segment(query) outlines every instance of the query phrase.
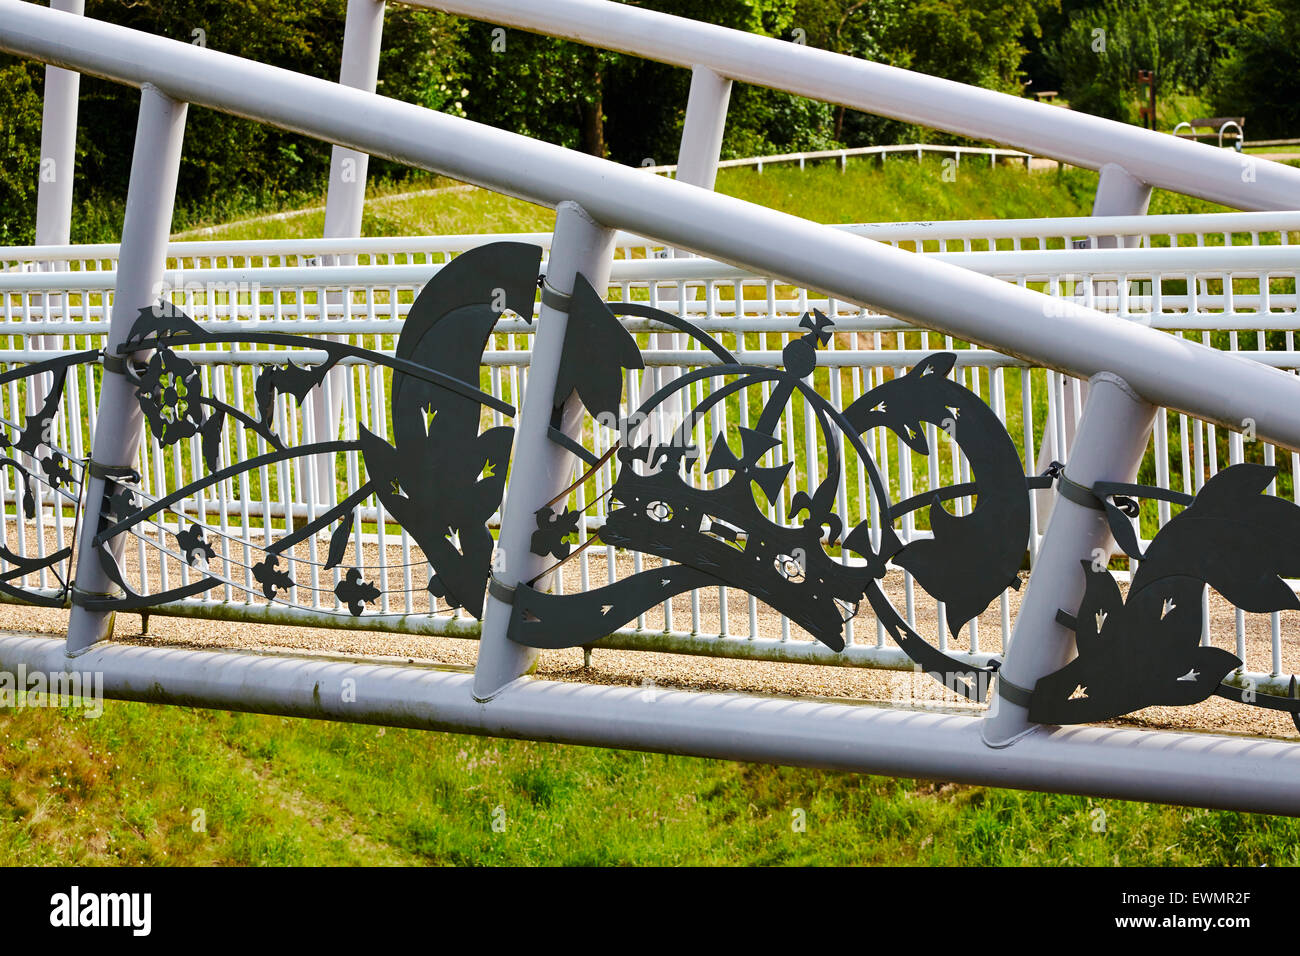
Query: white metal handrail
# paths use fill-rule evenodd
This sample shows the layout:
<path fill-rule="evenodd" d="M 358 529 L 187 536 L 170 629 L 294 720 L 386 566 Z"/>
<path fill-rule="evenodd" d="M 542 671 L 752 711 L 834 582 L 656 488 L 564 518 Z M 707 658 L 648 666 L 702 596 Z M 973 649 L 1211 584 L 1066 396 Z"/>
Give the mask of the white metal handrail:
<path fill-rule="evenodd" d="M 431 8 L 545 34 L 690 69 L 701 66 L 728 78 L 1003 145 L 1093 170 L 1116 162 L 1143 182 L 1244 209 L 1297 208 L 1293 169 L 1148 130 L 1029 100 L 814 48 L 604 0 L 549 0 L 544 5 L 522 0 L 404 0 L 411 5 Z"/>
<path fill-rule="evenodd" d="M 1054 295 L 1163 330 L 1294 330 L 1300 269 L 1291 246 L 1248 245 L 934 253 L 928 256 L 1013 283 L 1039 287 Z M 805 291 L 775 288 L 760 301 L 722 293 L 736 282 L 772 281 L 759 273 L 701 258 L 625 258 L 613 262 L 611 278 L 644 291 L 656 286 L 660 302 L 672 301 L 683 315 L 721 322 L 715 328 L 738 328 L 726 322 L 756 322 L 751 331 L 773 328 L 771 321 L 795 322 L 805 308 L 834 310 L 843 330 L 883 330 L 915 327 L 871 310 L 857 310 Z M 444 265 L 419 263 L 334 266 L 255 266 L 164 270 L 159 290 L 178 290 L 204 301 L 225 296 L 221 317 L 285 320 L 259 290 L 391 287 L 415 291 Z M 115 268 L 66 272 L 13 272 L 0 275 L 0 291 L 19 298 L 0 303 L 9 334 L 74 333 L 109 314 L 102 297 L 117 284 Z M 396 333 L 410 302 L 397 303 L 392 319 L 373 319 L 371 306 L 350 296 L 327 305 L 320 301 L 298 306 L 298 321 L 336 321 L 344 318 L 371 324 L 330 329 L 334 332 L 381 330 Z M 255 244 L 241 243 L 239 255 L 249 261 L 273 259 Z M 426 247 L 443 247 L 445 260 L 455 255 L 455 237 L 445 242 L 426 241 Z M 1251 356 L 1276 365 L 1278 356 L 1259 353 Z M 91 297 L 72 304 L 63 294 Z M 632 320 L 628 327 L 639 329 L 645 324 Z M 512 331 L 511 319 L 499 328 Z"/>
<path fill-rule="evenodd" d="M 914 244 L 917 252 L 946 251 L 930 249 L 932 243 L 957 241 L 965 244 L 1056 239 L 1066 243 L 1127 236 L 1141 237 L 1143 247 L 1158 238 L 1203 244 L 1212 235 L 1233 246 L 1237 235 L 1247 235 L 1258 246 L 1262 236 L 1277 236 L 1276 244 L 1288 245 L 1291 233 L 1300 233 L 1300 211 L 1276 211 L 1138 216 L 1083 217 L 844 224 L 832 225 L 837 229 L 895 245 Z M 168 260 L 212 260 L 246 258 L 297 258 L 357 255 L 361 256 L 444 257 L 494 241 L 528 242 L 549 249 L 552 232 L 531 232 L 387 237 L 208 240 L 175 240 L 168 244 Z M 84 244 L 0 246 L 0 264 L 11 263 L 10 270 L 32 262 L 75 262 L 89 270 L 117 262 L 119 243 L 88 243 Z M 664 248 L 662 243 L 621 230 L 616 239 L 617 250 L 630 259 L 634 250 L 644 257 Z"/>
<path fill-rule="evenodd" d="M 1013 275 L 1057 276 L 1073 273 L 1119 275 L 1157 272 L 1214 273 L 1262 272 L 1292 274 L 1300 269 L 1300 258 L 1293 247 L 1274 245 L 1228 246 L 1224 247 L 1184 246 L 1164 248 L 970 251 L 927 254 L 932 260 L 954 264 L 986 276 Z M 400 264 L 313 266 L 271 266 L 164 270 L 163 282 L 178 287 L 190 276 L 199 284 L 248 282 L 255 276 L 268 284 L 341 285 L 361 281 L 373 284 L 421 284 L 442 265 Z M 616 259 L 610 275 L 618 281 L 663 282 L 719 280 L 723 281 L 760 277 L 759 271 L 700 257 L 669 259 Z M 0 273 L 0 289 L 39 291 L 112 289 L 116 280 L 116 270 L 104 269 L 74 274 L 39 272 Z M 259 258 L 269 258 L 273 253 L 257 253 Z"/>

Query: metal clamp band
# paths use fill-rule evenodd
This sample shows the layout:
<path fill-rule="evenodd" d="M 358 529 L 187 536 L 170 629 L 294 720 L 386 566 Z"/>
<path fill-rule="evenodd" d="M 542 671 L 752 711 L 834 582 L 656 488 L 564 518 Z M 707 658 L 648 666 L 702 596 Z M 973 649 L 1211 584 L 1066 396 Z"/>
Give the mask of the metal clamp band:
<path fill-rule="evenodd" d="M 1065 472 L 1061 471 L 1057 478 L 1058 491 L 1061 496 L 1074 503 L 1095 510 L 1104 511 L 1105 507 L 1103 503 L 1090 488 L 1073 481 L 1067 476 Z"/>
<path fill-rule="evenodd" d="M 513 605 L 515 596 L 515 588 L 505 584 L 501 581 L 494 574 L 490 576 L 488 584 L 488 592 L 494 598 L 506 604 Z"/>
<path fill-rule="evenodd" d="M 114 466 L 100 464 L 92 460 L 87 462 L 87 467 L 90 477 L 94 478 L 114 480 L 125 479 L 133 483 L 139 483 L 141 476 L 135 469 L 129 466 Z"/>
<path fill-rule="evenodd" d="M 541 284 L 541 299 L 542 305 L 567 313 L 570 307 L 572 299 L 571 295 L 561 292 L 554 288 L 543 276 Z"/>
<path fill-rule="evenodd" d="M 1032 691 L 1018 685 L 1008 680 L 1000 669 L 996 678 L 998 695 L 1012 704 L 1028 709 L 1032 700 Z"/>
<path fill-rule="evenodd" d="M 118 599 L 125 596 L 125 592 L 119 587 L 110 592 L 97 592 L 79 589 L 74 582 L 69 591 L 69 599 L 71 604 L 77 606 L 84 606 L 89 603 Z"/>
<path fill-rule="evenodd" d="M 125 375 L 127 370 L 127 360 L 125 356 L 115 355 L 104 353 L 101 360 L 101 365 L 106 372 L 110 372 L 122 375 Z"/>

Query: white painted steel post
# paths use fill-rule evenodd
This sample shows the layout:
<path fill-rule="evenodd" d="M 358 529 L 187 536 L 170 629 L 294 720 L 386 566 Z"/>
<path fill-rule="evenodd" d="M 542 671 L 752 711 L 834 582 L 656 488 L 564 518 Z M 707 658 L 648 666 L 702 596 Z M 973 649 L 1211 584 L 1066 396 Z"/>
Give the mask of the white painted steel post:
<path fill-rule="evenodd" d="M 531 580 L 552 563 L 552 559 L 532 554 L 531 539 L 536 527 L 535 514 L 570 483 L 575 457 L 548 438 L 548 429 L 553 419 L 555 390 L 568 320 L 567 308 L 556 308 L 544 295 L 532 348 L 527 387 L 517 422 L 507 491 L 498 545 L 501 561 L 493 576 L 506 588 Z M 562 297 L 572 295 L 577 274 L 583 274 L 596 290 L 606 290 L 613 256 L 616 232 L 593 220 L 578 204 L 564 201 L 558 205 L 554 237 L 545 283 Z M 473 689 L 474 698 L 485 701 L 532 668 L 538 651 L 513 642 L 506 635 L 513 607 L 490 593 L 486 600 Z M 560 417 L 563 431 L 579 439 L 583 410 L 575 395 L 569 395 Z"/>
<path fill-rule="evenodd" d="M 1120 165 L 1109 162 L 1101 168 L 1091 216 L 1098 217 L 1145 215 L 1148 209 L 1152 191 L 1152 186 L 1136 178 Z M 1122 243 L 1124 247 L 1134 248 L 1140 246 L 1140 238 L 1136 236 L 1125 236 Z M 1102 237 L 1097 244 L 1103 248 L 1113 248 L 1119 245 L 1113 237 Z"/>
<path fill-rule="evenodd" d="M 1003 696 L 1003 680 L 1031 692 L 1038 679 L 1060 668 L 1075 656 L 1075 642 L 1072 633 L 1055 619 L 1058 608 L 1075 614 L 1085 591 L 1085 576 L 1080 561 L 1108 560 L 1114 546 L 1104 512 L 1059 495 L 1018 615 L 1007 652 L 999 673 L 997 694 L 981 734 L 990 746 L 1005 746 L 1037 726 L 1028 721 L 1027 708 Z M 1089 489 L 1096 481 L 1132 481 L 1145 451 L 1156 410 L 1117 376 L 1103 372 L 1092 377 L 1089 397 L 1064 474 L 1075 484 Z"/>
<path fill-rule="evenodd" d="M 35 235 L 36 245 L 67 245 L 70 240 L 70 220 L 72 207 L 80 73 L 47 65 L 45 77 Z M 78 15 L 84 13 L 84 0 L 51 0 L 50 8 Z"/>
<path fill-rule="evenodd" d="M 712 190 L 715 185 L 732 84 L 731 80 L 705 67 L 698 66 L 693 69 L 675 177 L 678 181 Z M 647 395 L 675 380 L 680 374 L 678 369 L 669 366 L 643 370 L 641 394 Z M 667 402 L 655 411 L 659 436 L 668 436 L 680 422 L 680 410 L 674 402 Z M 654 347 L 663 351 L 681 348 L 682 333 L 660 332 L 653 336 Z M 669 256 L 685 257 L 691 255 L 681 250 L 669 250 Z"/>
<path fill-rule="evenodd" d="M 153 306 L 158 302 L 171 224 L 188 105 L 170 97 L 147 83 L 142 89 L 111 319 L 105 350 L 110 354 L 126 339 L 141 309 Z M 77 550 L 77 565 L 67 640 L 67 653 L 76 654 L 112 635 L 113 612 L 89 611 L 77 604 L 78 595 L 101 596 L 112 593 L 115 587 L 104 572 L 92 543 L 101 521 L 105 480 L 87 474 Z M 104 467 L 135 467 L 142 434 L 143 416 L 132 387 L 123 374 L 104 369 L 91 462 Z M 119 535 L 111 547 L 120 560 L 126 538 Z M 147 358 L 149 352 L 136 352 L 136 360 Z"/>
<path fill-rule="evenodd" d="M 339 84 L 373 93 L 376 89 L 386 0 L 348 0 Z M 361 233 L 369 155 L 363 152 L 336 145 L 332 149 L 323 234 L 323 238 L 357 238 Z M 339 368 L 328 373 L 328 397 L 322 385 L 309 392 L 308 403 L 316 441 L 327 441 L 338 437 L 344 392 L 349 382 L 346 370 Z M 333 456 L 312 457 L 309 465 L 318 504 L 328 508 L 336 493 Z M 348 298 L 343 292 L 329 291 L 324 304 L 344 309 L 343 318 L 347 317 Z M 322 265 L 354 265 L 356 256 L 322 256 Z"/>
<path fill-rule="evenodd" d="M 1092 213 L 1092 217 L 1131 216 L 1145 215 L 1148 209 L 1153 187 L 1130 175 L 1121 165 L 1111 163 L 1104 166 L 1100 172 Z M 1073 385 L 1075 379 L 1069 378 L 1063 391 L 1064 449 L 1055 449 L 1054 432 L 1051 426 L 1045 429 L 1037 469 L 1041 474 L 1054 458 L 1064 461 L 1074 441 L 1078 413 Z M 1056 495 L 1049 489 L 1035 492 L 1039 528 L 1046 528 Z M 1140 247 L 1141 240 L 1138 235 L 1120 237 L 1106 236 L 1098 237 L 1097 248 Z M 1078 401 L 1085 404 L 1088 396 L 1088 383 L 1080 382 Z"/>
<path fill-rule="evenodd" d="M 46 66 L 45 77 L 35 231 L 35 245 L 61 246 L 70 243 L 70 222 L 72 210 L 80 73 L 53 66 Z M 48 375 L 41 376 L 41 387 L 28 387 L 26 399 L 28 416 L 34 415 L 44 402 L 52 377 Z M 50 323 L 52 312 L 65 301 L 62 293 L 52 292 L 41 295 L 43 322 Z M 84 14 L 84 0 L 51 0 L 50 8 L 80 16 Z M 27 344 L 33 351 L 58 347 L 55 336 L 33 335 L 28 337 Z M 38 271 L 65 271 L 68 263 L 62 260 L 38 263 Z"/>
<path fill-rule="evenodd" d="M 706 67 L 696 66 L 693 71 L 678 158 L 677 180 L 708 189 L 714 189 L 727 115 L 732 81 Z"/>

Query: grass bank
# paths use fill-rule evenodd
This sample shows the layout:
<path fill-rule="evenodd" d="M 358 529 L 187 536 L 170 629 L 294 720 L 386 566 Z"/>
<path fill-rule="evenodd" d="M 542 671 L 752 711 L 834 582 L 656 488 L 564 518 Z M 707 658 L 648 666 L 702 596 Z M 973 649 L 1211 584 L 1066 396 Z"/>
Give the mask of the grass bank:
<path fill-rule="evenodd" d="M 86 719 L 78 711 L 25 708 L 0 714 L 0 864 L 312 865 L 349 864 L 547 864 L 1288 865 L 1300 856 L 1300 821 L 726 762 L 124 703 L 109 701 L 100 719 Z"/>

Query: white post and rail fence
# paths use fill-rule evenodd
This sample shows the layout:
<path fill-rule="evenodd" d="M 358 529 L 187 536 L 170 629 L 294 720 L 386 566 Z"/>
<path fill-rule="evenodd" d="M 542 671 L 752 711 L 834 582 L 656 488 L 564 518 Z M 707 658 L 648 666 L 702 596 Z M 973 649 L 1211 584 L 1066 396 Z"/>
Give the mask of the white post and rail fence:
<path fill-rule="evenodd" d="M 1153 185 L 1251 211 L 1300 209 L 1300 170 L 928 76 L 600 0 L 427 0 L 415 4 L 557 36 L 694 70 L 692 93 L 676 181 L 377 95 L 372 91 L 382 3 L 352 0 L 342 83 L 330 82 L 16 0 L 0 0 L 0 50 L 141 89 L 141 107 L 108 342 L 119 346 L 162 279 L 187 104 L 198 105 L 311 136 L 335 146 L 335 163 L 377 155 L 558 209 L 548 276 L 560 303 L 574 293 L 578 274 L 604 289 L 618 228 L 657 240 L 664 246 L 763 273 L 1092 383 L 1067 467 L 1074 484 L 1131 481 L 1158 405 L 1236 431 L 1249 419 L 1258 439 L 1300 450 L 1300 379 L 1282 371 L 942 261 L 711 192 L 729 84 L 764 85 L 1102 171 L 1096 215 L 1141 215 Z M 506 636 L 507 604 L 491 597 L 474 675 L 393 666 L 127 646 L 109 641 L 111 614 L 74 605 L 66 641 L 0 636 L 0 668 L 99 670 L 112 697 L 860 771 L 1281 813 L 1300 813 L 1300 748 L 1284 741 L 1029 723 L 1025 708 L 1000 695 L 987 718 L 830 703 L 562 683 L 527 678 L 533 652 Z M 1001 672 L 1023 688 L 1072 657 L 1073 639 L 1057 620 L 1057 609 L 1079 605 L 1079 560 L 1114 547 L 1099 511 L 1058 498 Z M 568 307 L 542 305 L 500 537 L 507 585 L 540 571 L 525 545 L 533 512 L 566 484 L 572 460 L 547 437 L 553 418 L 548 386 L 560 367 Z M 103 482 L 133 462 L 141 431 L 138 409 L 109 371 L 92 450 L 74 595 L 109 592 L 89 543 L 100 526 Z M 330 197 L 329 235 L 356 235 L 365 176 Z M 333 408 L 322 411 L 321 427 L 335 429 Z"/>

